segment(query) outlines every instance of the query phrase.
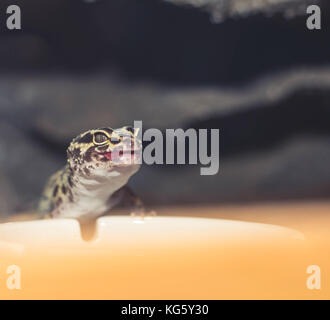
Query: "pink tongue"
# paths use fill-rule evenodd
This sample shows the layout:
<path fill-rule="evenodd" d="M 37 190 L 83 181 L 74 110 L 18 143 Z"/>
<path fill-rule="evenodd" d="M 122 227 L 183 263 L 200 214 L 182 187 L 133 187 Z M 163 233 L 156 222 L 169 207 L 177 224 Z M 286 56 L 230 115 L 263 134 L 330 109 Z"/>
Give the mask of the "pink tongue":
<path fill-rule="evenodd" d="M 115 158 L 119 158 L 123 156 L 124 154 L 124 153 L 121 149 L 118 154 L 118 152 L 113 153 L 115 154 L 113 156 L 112 152 L 109 152 L 103 153 L 104 157 L 105 157 L 109 160 L 113 160 Z"/>
<path fill-rule="evenodd" d="M 111 152 L 106 152 L 108 153 L 104 153 L 104 156 L 109 160 L 113 159 L 112 158 Z"/>

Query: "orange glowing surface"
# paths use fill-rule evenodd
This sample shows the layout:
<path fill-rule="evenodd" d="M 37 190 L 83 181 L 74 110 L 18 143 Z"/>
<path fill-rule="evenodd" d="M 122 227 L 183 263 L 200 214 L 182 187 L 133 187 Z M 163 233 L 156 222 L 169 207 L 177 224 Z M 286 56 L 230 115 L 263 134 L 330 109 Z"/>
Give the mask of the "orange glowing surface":
<path fill-rule="evenodd" d="M 259 299 L 283 298 L 322 299 L 330 297 L 325 275 L 322 279 L 322 288 L 318 290 L 309 290 L 305 284 L 308 277 L 306 270 L 309 265 L 319 265 L 324 275 L 330 271 L 329 236 L 322 232 L 329 221 L 326 214 L 321 213 L 321 209 L 303 208 L 299 211 L 303 217 L 308 210 L 314 210 L 314 225 L 310 223 L 309 229 L 301 223 L 296 224 L 287 216 L 291 206 L 281 206 L 274 208 L 207 208 L 160 210 L 159 213 L 167 215 L 144 219 L 125 217 L 105 217 L 98 220 L 96 239 L 89 242 L 82 240 L 78 223 L 73 220 L 55 220 L 7 223 L 0 225 L 0 251 L 2 263 L 0 278 L 0 298 L 31 299 L 35 298 L 52 299 L 84 298 L 97 299 Z M 18 265 L 21 273 L 21 290 L 9 290 L 6 286 L 6 267 L 10 265 Z M 271 210 L 278 210 L 276 225 L 270 224 L 269 218 Z M 205 211 L 210 218 L 188 217 L 201 214 L 205 216 Z M 224 219 L 227 214 L 238 220 Z M 250 220 L 268 222 L 264 223 L 246 222 Z M 318 221 L 323 221 L 322 226 L 317 227 Z M 171 217 L 176 213 L 183 217 Z"/>

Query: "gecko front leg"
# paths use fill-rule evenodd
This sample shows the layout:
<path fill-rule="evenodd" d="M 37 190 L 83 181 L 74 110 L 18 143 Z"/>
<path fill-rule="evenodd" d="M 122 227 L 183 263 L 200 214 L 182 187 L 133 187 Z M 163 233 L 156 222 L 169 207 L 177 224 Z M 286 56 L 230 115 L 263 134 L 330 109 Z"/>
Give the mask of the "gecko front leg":
<path fill-rule="evenodd" d="M 129 210 L 131 215 L 144 216 L 146 215 L 146 212 L 145 207 L 141 199 L 137 196 L 135 194 L 128 186 L 124 186 L 113 194 L 110 198 L 109 201 L 112 207 L 116 206 L 117 208 Z"/>

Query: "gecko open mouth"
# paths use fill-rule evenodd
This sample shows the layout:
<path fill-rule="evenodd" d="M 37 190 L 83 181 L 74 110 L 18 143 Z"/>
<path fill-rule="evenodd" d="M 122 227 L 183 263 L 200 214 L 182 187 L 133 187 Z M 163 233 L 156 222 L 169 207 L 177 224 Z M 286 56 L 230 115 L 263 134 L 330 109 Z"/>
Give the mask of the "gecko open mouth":
<path fill-rule="evenodd" d="M 100 154 L 102 155 L 110 161 L 116 159 L 123 157 L 125 154 L 125 156 L 129 155 L 133 158 L 136 150 L 124 150 L 126 151 L 121 150 L 118 152 L 105 152 Z"/>

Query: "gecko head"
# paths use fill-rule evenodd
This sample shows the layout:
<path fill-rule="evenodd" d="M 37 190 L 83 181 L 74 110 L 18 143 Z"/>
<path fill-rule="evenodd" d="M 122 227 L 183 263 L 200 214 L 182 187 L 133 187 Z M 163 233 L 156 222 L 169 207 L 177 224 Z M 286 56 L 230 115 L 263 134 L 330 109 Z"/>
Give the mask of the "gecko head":
<path fill-rule="evenodd" d="M 141 163 L 142 148 L 142 144 L 138 137 L 138 129 L 126 126 L 118 129 L 104 128 L 90 130 L 83 133 L 76 137 L 71 143 L 67 151 L 69 165 L 74 170 L 79 170 L 85 172 L 86 175 L 103 175 L 111 171 L 124 172 L 132 174 L 137 171 Z"/>

